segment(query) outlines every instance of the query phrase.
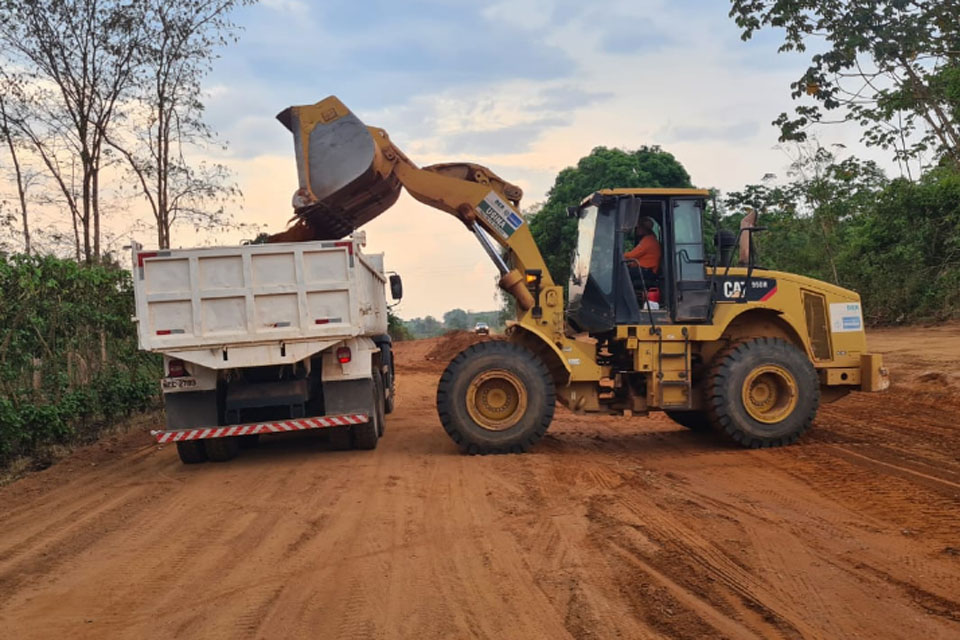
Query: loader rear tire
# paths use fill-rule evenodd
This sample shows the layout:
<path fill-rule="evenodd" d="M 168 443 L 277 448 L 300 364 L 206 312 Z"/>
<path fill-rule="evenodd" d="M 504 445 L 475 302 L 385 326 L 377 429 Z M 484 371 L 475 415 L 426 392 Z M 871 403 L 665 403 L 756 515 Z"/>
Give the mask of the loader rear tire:
<path fill-rule="evenodd" d="M 806 354 L 792 344 L 777 338 L 760 337 L 733 344 L 715 357 L 706 387 L 707 410 L 710 420 L 718 430 L 743 446 L 753 448 L 789 445 L 795 442 L 810 427 L 819 405 L 819 383 L 815 369 Z"/>
<path fill-rule="evenodd" d="M 182 463 L 187 464 L 196 464 L 206 462 L 207 458 L 203 442 L 198 440 L 176 442 L 178 455 Z"/>
<path fill-rule="evenodd" d="M 554 382 L 545 364 L 528 348 L 506 341 L 496 340 L 474 344 L 457 355 L 449 364 L 440 379 L 437 394 L 437 410 L 445 431 L 464 453 L 473 454 L 525 453 L 545 435 L 554 414 L 556 395 Z"/>
<path fill-rule="evenodd" d="M 368 421 L 354 426 L 350 427 L 353 445 L 355 449 L 371 450 L 376 448 L 380 434 L 380 418 L 383 414 L 383 397 L 381 385 L 377 381 L 378 372 L 374 371 L 370 381 L 371 395 L 371 404 L 368 408 Z"/>
<path fill-rule="evenodd" d="M 705 432 L 713 430 L 707 411 L 676 411 L 666 410 L 664 413 L 672 420 L 678 424 L 688 429 L 698 432 Z"/>
<path fill-rule="evenodd" d="M 234 436 L 233 437 L 213 438 L 204 441 L 204 445 L 208 459 L 215 462 L 225 462 L 231 460 L 237 456 L 240 446 L 238 437 Z"/>

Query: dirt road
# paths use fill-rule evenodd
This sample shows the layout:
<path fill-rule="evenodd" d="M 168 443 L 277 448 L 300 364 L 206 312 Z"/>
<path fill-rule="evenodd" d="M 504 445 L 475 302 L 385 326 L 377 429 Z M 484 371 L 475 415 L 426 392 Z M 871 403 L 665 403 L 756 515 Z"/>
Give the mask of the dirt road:
<path fill-rule="evenodd" d="M 425 341 L 400 345 L 399 408 L 387 421 L 387 435 L 375 452 L 336 452 L 312 438 L 274 438 L 230 463 L 182 467 L 173 448 L 153 445 L 142 430 L 80 451 L 60 464 L 0 490 L 0 636 L 7 638 L 565 638 L 960 638 L 960 357 L 960 326 L 921 332 L 873 332 L 870 346 L 887 354 L 896 381 L 890 394 L 852 396 L 823 408 L 813 432 L 795 447 L 749 452 L 675 426 L 665 418 L 582 418 L 559 410 L 549 435 L 530 455 L 461 457 L 441 430 L 434 408 L 435 384 L 443 364 L 424 359 L 438 345 Z"/>

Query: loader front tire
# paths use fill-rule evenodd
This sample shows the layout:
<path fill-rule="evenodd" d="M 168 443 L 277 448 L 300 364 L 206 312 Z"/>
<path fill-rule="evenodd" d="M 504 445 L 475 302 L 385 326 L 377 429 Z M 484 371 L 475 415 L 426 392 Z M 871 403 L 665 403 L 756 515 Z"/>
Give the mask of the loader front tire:
<path fill-rule="evenodd" d="M 534 353 L 522 346 L 507 341 L 495 340 L 474 344 L 463 351 L 452 360 L 441 377 L 437 393 L 437 410 L 445 431 L 464 453 L 477 454 L 521 453 L 527 451 L 545 435 L 554 414 L 556 395 L 554 383 L 547 367 Z"/>
<path fill-rule="evenodd" d="M 203 442 L 198 440 L 192 440 L 190 441 L 184 441 L 176 443 L 178 455 L 182 463 L 187 464 L 196 464 L 206 462 L 207 458 Z"/>
<path fill-rule="evenodd" d="M 664 412 L 671 420 L 684 427 L 693 431 L 700 432 L 712 431 L 712 427 L 707 412 L 694 410 L 692 411 L 681 411 L 665 410 Z"/>
<path fill-rule="evenodd" d="M 718 355 L 712 365 L 706 389 L 707 409 L 710 421 L 717 429 L 745 447 L 754 448 L 789 445 L 795 442 L 810 427 L 819 405 L 819 383 L 815 369 L 806 354 L 783 339 L 762 337 L 733 344 Z"/>

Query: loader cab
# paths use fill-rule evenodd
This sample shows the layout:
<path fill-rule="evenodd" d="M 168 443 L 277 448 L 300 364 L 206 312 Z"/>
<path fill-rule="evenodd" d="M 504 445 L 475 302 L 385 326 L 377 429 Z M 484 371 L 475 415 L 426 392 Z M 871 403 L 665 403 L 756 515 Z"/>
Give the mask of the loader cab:
<path fill-rule="evenodd" d="M 578 237 L 571 270 L 567 319 L 574 329 L 597 335 L 612 331 L 619 325 L 639 325 L 707 322 L 710 314 L 710 283 L 706 275 L 702 228 L 702 220 L 708 191 L 692 189 L 611 189 L 595 193 L 569 212 L 578 218 Z M 631 276 L 624 253 L 638 241 L 636 224 L 643 217 L 653 220 L 654 233 L 661 248 L 661 260 L 656 274 L 639 282 Z M 659 300 L 652 305 L 650 299 L 655 288 Z"/>

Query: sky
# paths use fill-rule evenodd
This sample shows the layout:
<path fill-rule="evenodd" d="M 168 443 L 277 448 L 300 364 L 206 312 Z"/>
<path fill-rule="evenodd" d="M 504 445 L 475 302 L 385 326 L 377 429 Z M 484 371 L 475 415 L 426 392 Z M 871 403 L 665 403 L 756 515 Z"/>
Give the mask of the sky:
<path fill-rule="evenodd" d="M 509 0 L 468 3 L 436 0 L 350 1 L 264 0 L 235 14 L 243 29 L 238 43 L 223 50 L 206 82 L 207 121 L 230 146 L 217 159 L 231 168 L 245 197 L 234 218 L 271 232 L 282 230 L 292 214 L 290 198 L 297 186 L 292 137 L 273 117 L 287 106 L 313 103 L 334 93 L 367 124 L 386 128 L 395 144 L 420 166 L 448 160 L 482 163 L 525 190 L 524 207 L 543 201 L 557 173 L 600 145 L 629 149 L 658 144 L 682 162 L 696 186 L 734 191 L 771 173 L 782 174 L 790 159 L 777 146 L 777 131 L 770 123 L 780 112 L 793 108 L 788 86 L 804 69 L 804 58 L 776 53 L 778 34 L 769 31 L 743 43 L 723 0 Z M 452 216 L 417 203 L 404 194 L 395 206 L 365 227 L 368 252 L 385 252 L 385 265 L 404 277 L 405 298 L 397 310 L 403 318 L 442 314 L 449 309 L 485 310 L 497 308 L 496 270 L 473 236 Z M 199 238 L 192 228 L 174 229 L 173 246 L 234 242 L 253 234 L 237 231 Z M 820 141 L 858 149 L 857 131 L 833 128 Z"/>

